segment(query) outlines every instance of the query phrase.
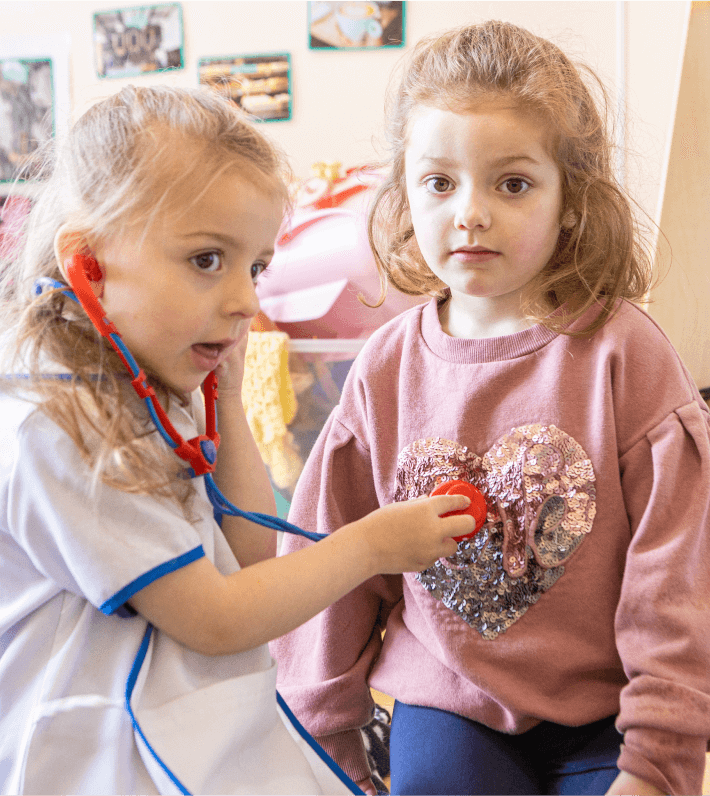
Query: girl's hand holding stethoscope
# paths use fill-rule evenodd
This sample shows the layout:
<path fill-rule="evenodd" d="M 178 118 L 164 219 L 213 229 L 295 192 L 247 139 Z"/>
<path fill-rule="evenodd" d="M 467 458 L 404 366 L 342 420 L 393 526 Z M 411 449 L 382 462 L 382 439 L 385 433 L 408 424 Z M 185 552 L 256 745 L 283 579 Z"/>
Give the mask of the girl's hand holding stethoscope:
<path fill-rule="evenodd" d="M 246 351 L 248 343 L 249 323 L 251 318 L 244 322 L 242 333 L 229 355 L 214 371 L 219 379 L 219 396 L 222 401 L 236 397 L 240 400 L 245 369 L 245 363 Z"/>

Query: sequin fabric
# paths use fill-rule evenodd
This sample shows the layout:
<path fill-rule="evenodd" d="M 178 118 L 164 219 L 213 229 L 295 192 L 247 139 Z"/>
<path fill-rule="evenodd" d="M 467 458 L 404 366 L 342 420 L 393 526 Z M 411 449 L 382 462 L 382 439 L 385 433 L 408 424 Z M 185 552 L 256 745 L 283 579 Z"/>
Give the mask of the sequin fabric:
<path fill-rule="evenodd" d="M 443 481 L 458 479 L 469 481 L 480 489 L 489 504 L 487 522 L 477 535 L 460 543 L 454 555 L 415 575 L 421 585 L 487 639 L 492 640 L 518 620 L 564 573 L 564 564 L 591 531 L 596 509 L 595 477 L 591 462 L 582 447 L 571 437 L 553 425 L 534 424 L 516 428 L 500 439 L 482 457 L 453 441 L 441 438 L 422 439 L 412 443 L 399 454 L 394 499 L 400 501 L 427 494 Z"/>

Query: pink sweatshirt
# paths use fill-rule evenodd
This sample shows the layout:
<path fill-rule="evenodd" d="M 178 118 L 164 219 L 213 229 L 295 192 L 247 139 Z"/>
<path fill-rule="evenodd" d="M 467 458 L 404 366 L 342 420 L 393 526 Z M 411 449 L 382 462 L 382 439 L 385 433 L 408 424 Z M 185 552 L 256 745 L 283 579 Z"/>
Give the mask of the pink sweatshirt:
<path fill-rule="evenodd" d="M 710 726 L 710 422 L 705 404 L 666 336 L 642 310 L 624 301 L 615 317 L 590 338 L 555 335 L 540 325 L 507 337 L 480 340 L 451 338 L 442 331 L 434 300 L 398 316 L 373 335 L 351 368 L 340 403 L 325 425 L 298 484 L 289 519 L 305 528 L 327 533 L 385 504 L 426 494 L 440 481 L 460 478 L 477 484 L 488 500 L 487 526 L 470 542 L 460 542 L 457 554 L 421 573 L 373 578 L 298 629 L 271 644 L 279 666 L 279 690 L 303 723 L 356 781 L 369 771 L 358 728 L 370 720 L 372 703 L 367 684 L 404 702 L 452 711 L 506 733 L 520 734 L 544 720 L 576 727 L 618 713 L 617 728 L 625 735 L 618 766 L 673 794 L 700 793 Z M 283 553 L 310 543 L 289 534 Z"/>

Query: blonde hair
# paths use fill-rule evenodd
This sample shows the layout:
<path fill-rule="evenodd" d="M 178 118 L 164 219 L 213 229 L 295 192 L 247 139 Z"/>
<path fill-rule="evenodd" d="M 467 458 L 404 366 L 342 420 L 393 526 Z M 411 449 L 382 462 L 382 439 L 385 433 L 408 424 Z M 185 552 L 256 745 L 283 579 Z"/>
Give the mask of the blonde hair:
<path fill-rule="evenodd" d="M 428 268 L 418 248 L 408 208 L 404 164 L 409 121 L 414 109 L 420 105 L 464 113 L 493 98 L 504 97 L 549 125 L 553 140 L 551 152 L 562 174 L 563 217 L 575 220 L 570 229 L 562 228 L 551 262 L 526 286 L 522 309 L 528 318 L 560 332 L 594 305 L 601 307 L 594 320 L 577 334 L 590 333 L 603 325 L 613 313 L 619 298 L 641 300 L 650 288 L 651 258 L 628 199 L 614 175 L 611 127 L 608 121 L 608 99 L 602 83 L 589 67 L 574 64 L 556 45 L 514 25 L 492 20 L 424 38 L 417 44 L 407 62 L 400 83 L 391 87 L 387 102 L 386 133 L 391 152 L 389 174 L 374 199 L 368 222 L 370 240 L 380 275 L 382 290 L 379 303 L 383 302 L 389 280 L 404 293 L 445 297 L 448 288 Z M 550 306 L 557 308 L 565 304 L 567 313 L 550 315 Z"/>
<path fill-rule="evenodd" d="M 5 360 L 3 372 L 21 372 L 35 378 L 6 380 L 4 388 L 29 390 L 40 409 L 68 433 L 93 471 L 93 479 L 127 492 L 149 494 L 176 499 L 186 511 L 193 488 L 182 476 L 185 466 L 159 436 L 131 387 L 125 366 L 83 312 L 60 289 L 35 297 L 32 287 L 40 277 L 63 280 L 54 252 L 55 234 L 66 223 L 75 235 L 90 242 L 142 224 L 144 234 L 161 212 L 184 212 L 187 189 L 194 186 L 195 202 L 226 169 L 235 169 L 258 188 L 287 204 L 288 168 L 284 157 L 230 100 L 210 89 L 130 86 L 91 107 L 75 124 L 64 140 L 43 148 L 35 165 L 37 196 L 18 242 L 4 257 L 0 295 Z M 179 397 L 146 368 L 147 376 L 165 406 Z M 176 136 L 190 144 L 191 162 L 177 161 L 172 152 Z M 72 374 L 69 380 L 46 378 L 47 361 Z"/>

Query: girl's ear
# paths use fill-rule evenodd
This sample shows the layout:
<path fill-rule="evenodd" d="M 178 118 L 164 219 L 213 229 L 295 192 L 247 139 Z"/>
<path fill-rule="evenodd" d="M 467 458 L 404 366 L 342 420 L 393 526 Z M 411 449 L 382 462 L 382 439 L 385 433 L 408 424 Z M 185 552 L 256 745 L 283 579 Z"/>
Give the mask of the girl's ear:
<path fill-rule="evenodd" d="M 573 228 L 577 222 L 577 218 L 575 213 L 572 209 L 568 209 L 563 215 L 561 222 L 562 229 L 568 230 Z"/>
<path fill-rule="evenodd" d="M 54 241 L 55 256 L 59 268 L 65 280 L 69 282 L 65 263 L 76 255 L 83 255 L 88 262 L 85 272 L 95 296 L 99 299 L 103 294 L 105 272 L 93 256 L 84 236 L 73 229 L 67 224 L 63 224 L 56 233 Z"/>

